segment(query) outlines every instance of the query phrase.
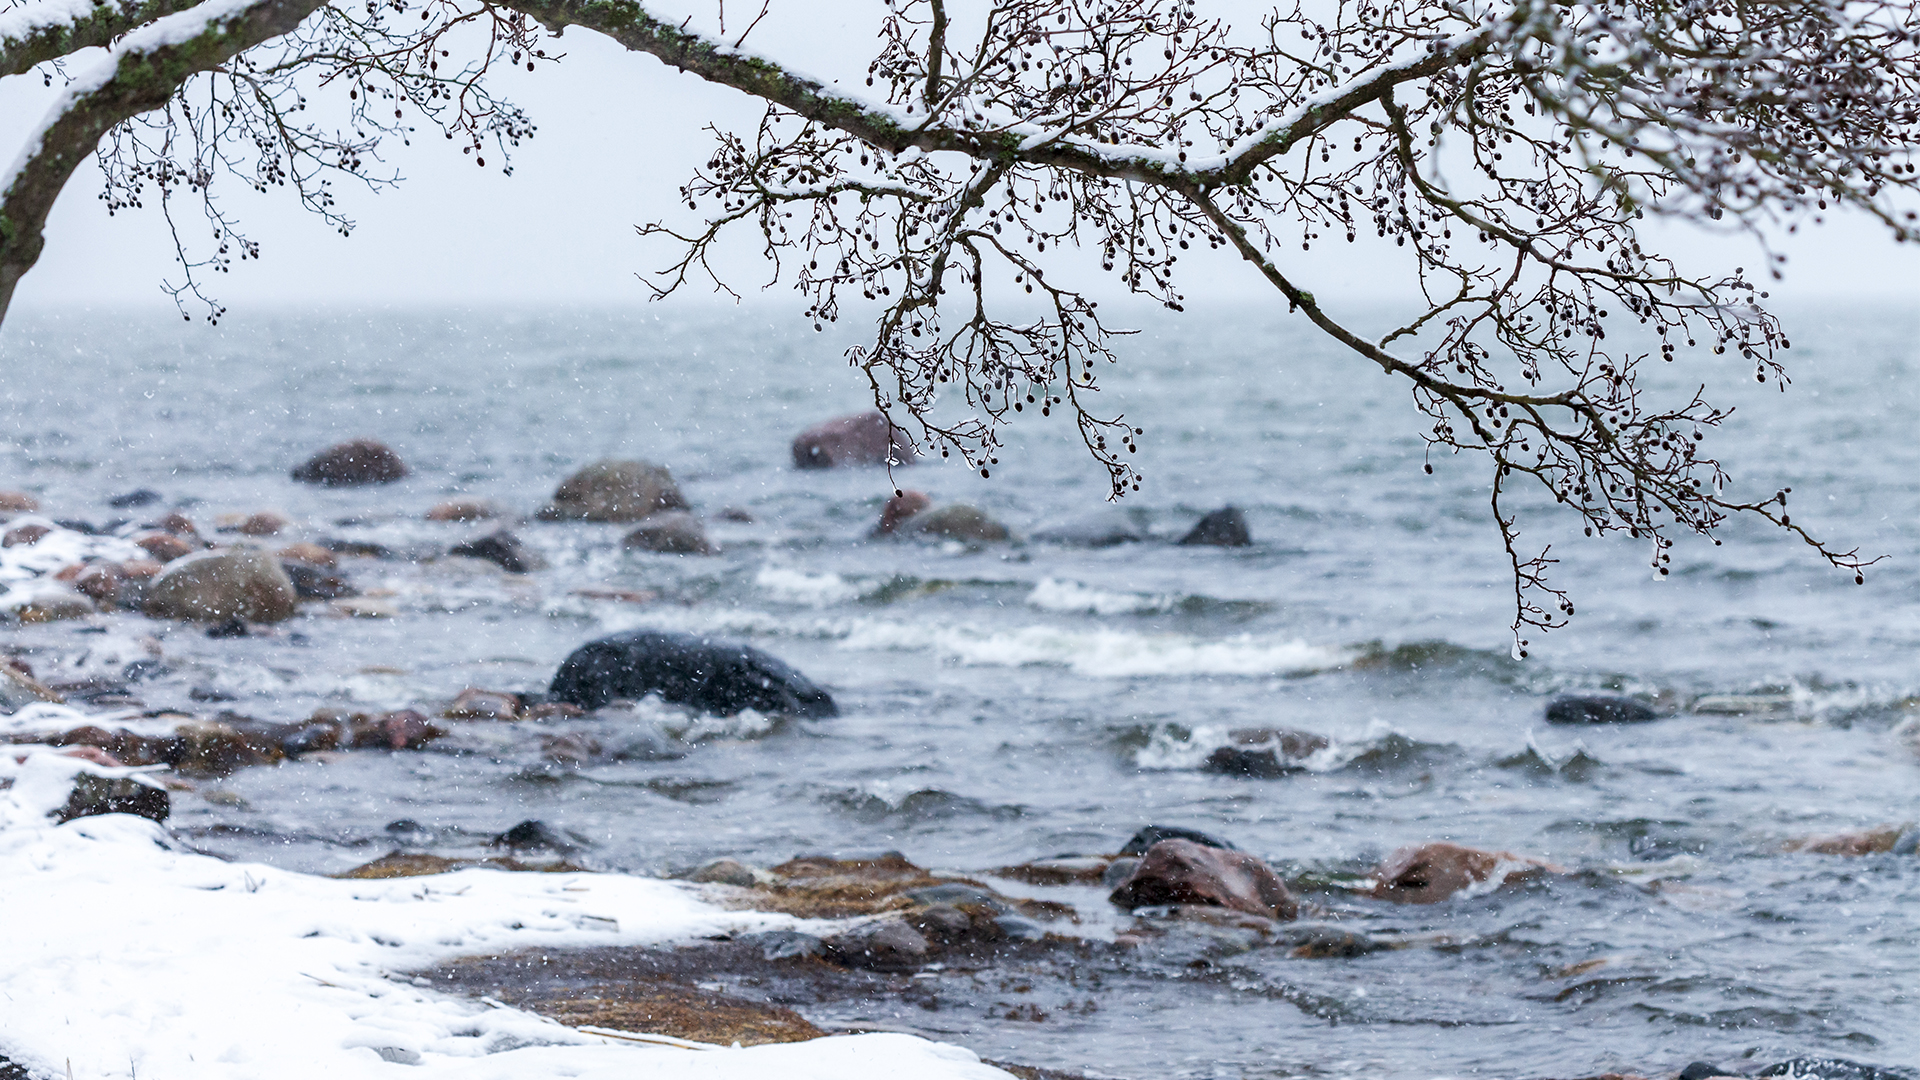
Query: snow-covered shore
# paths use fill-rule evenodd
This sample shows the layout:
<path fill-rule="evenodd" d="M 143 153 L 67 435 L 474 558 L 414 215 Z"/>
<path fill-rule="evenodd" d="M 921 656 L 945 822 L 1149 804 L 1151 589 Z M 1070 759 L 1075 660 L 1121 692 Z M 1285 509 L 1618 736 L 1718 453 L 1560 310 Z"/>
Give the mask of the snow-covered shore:
<path fill-rule="evenodd" d="M 1005 1078 L 966 1049 L 894 1033 L 845 1036 L 740 1049 L 644 1042 L 586 1033 L 513 1008 L 441 994 L 403 975 L 455 957 L 545 946 L 640 945 L 797 925 L 792 917 L 717 909 L 678 883 L 611 874 L 462 871 L 437 876 L 376 880 L 340 880 L 223 861 L 181 849 L 159 825 L 124 814 L 82 818 L 55 827 L 46 814 L 64 802 L 78 771 L 123 775 L 38 747 L 7 747 L 0 760 L 0 843 L 0 1054 L 44 1077 L 327 1078 L 385 1075 L 487 1078 L 646 1076 L 732 1080 L 914 1076 L 928 1080 Z"/>

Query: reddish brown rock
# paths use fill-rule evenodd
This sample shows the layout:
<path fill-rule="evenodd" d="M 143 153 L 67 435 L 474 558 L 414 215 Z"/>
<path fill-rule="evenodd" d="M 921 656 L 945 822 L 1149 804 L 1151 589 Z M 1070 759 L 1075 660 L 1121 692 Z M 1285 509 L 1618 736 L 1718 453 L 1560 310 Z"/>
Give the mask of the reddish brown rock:
<path fill-rule="evenodd" d="M 136 538 L 134 543 L 146 551 L 159 563 L 168 563 L 192 553 L 198 549 L 197 545 L 190 543 L 176 535 L 168 532 L 155 532 Z"/>
<path fill-rule="evenodd" d="M 100 748 L 88 745 L 81 745 L 61 752 L 63 756 L 71 757 L 105 767 L 122 767 L 124 763 Z"/>
<path fill-rule="evenodd" d="M 53 531 L 51 527 L 35 523 L 19 526 L 0 534 L 0 547 L 10 548 L 18 546 L 32 546 Z"/>
<path fill-rule="evenodd" d="M 1129 877 L 1112 892 L 1110 900 L 1123 908 L 1177 904 L 1221 907 L 1273 919 L 1288 920 L 1296 918 L 1299 906 L 1278 876 L 1261 860 L 1245 853 L 1214 848 L 1186 840 L 1172 839 L 1153 844 Z"/>
<path fill-rule="evenodd" d="M 72 580 L 72 584 L 76 591 L 100 603 L 111 606 L 117 606 L 128 589 L 129 578 L 120 565 L 110 562 L 96 562 L 84 566 Z"/>
<path fill-rule="evenodd" d="M 374 748 L 385 748 L 393 750 L 416 750 L 446 733 L 444 729 L 434 724 L 424 715 L 414 710 L 401 710 L 373 718 L 357 715 L 352 720 L 352 746 L 357 749 Z"/>
<path fill-rule="evenodd" d="M 514 720 L 520 717 L 520 701 L 515 695 L 471 688 L 462 691 L 441 714 L 443 718 L 470 720 Z"/>
<path fill-rule="evenodd" d="M 321 545 L 309 542 L 299 542 L 280 549 L 277 553 L 279 558 L 323 568 L 335 568 L 338 564 L 338 560 L 334 553 Z"/>
<path fill-rule="evenodd" d="M 425 515 L 426 520 L 444 522 L 470 522 L 495 518 L 501 515 L 499 508 L 486 500 L 463 499 L 445 501 L 433 506 Z"/>
<path fill-rule="evenodd" d="M 1504 882 L 1560 870 L 1542 861 L 1512 854 L 1469 848 L 1446 841 L 1400 848 L 1381 863 L 1374 873 L 1375 886 L 1370 895 L 1377 899 L 1403 903 L 1436 903 L 1464 889 L 1489 881 L 1497 874 Z"/>
<path fill-rule="evenodd" d="M 328 486 L 355 486 L 396 482 L 409 474 L 408 468 L 395 452 L 384 444 L 370 439 L 357 439 L 333 446 L 317 454 L 291 472 L 292 478 L 298 482 Z"/>
<path fill-rule="evenodd" d="M 893 533 L 902 522 L 916 514 L 929 508 L 932 504 L 930 497 L 918 490 L 905 490 L 899 492 L 884 504 L 879 522 L 874 531 L 881 535 Z"/>
<path fill-rule="evenodd" d="M 549 504 L 538 513 L 541 520 L 559 521 L 635 522 L 660 511 L 688 509 L 688 505 L 666 468 L 641 461 L 604 460 L 583 468 L 560 485 Z"/>
<path fill-rule="evenodd" d="M 552 719 L 574 719 L 585 715 L 585 710 L 573 704 L 564 702 L 546 702 L 526 708 L 521 715 L 522 719 L 536 721 Z"/>
<path fill-rule="evenodd" d="M 1820 836 L 1805 837 L 1789 842 L 1786 846 L 1787 851 L 1829 855 L 1858 856 L 1890 852 L 1913 855 L 1919 835 L 1915 826 L 1908 824 L 1883 826 L 1871 829 Z"/>
<path fill-rule="evenodd" d="M 286 517 L 273 511 L 265 511 L 248 515 L 238 526 L 238 531 L 246 535 L 258 537 L 273 536 L 285 530 L 291 524 Z"/>
<path fill-rule="evenodd" d="M 181 512 L 173 511 L 164 516 L 154 526 L 172 535 L 197 538 L 199 534 L 196 525 L 191 519 Z"/>
<path fill-rule="evenodd" d="M 910 464 L 915 456 L 913 442 L 904 429 L 892 424 L 878 409 L 866 412 L 832 419 L 805 430 L 793 440 L 792 449 L 795 467 L 805 469 L 819 469 L 851 465 Z"/>
<path fill-rule="evenodd" d="M 39 510 L 39 503 L 31 496 L 21 492 L 11 491 L 0 491 L 0 513 L 31 513 Z"/>
<path fill-rule="evenodd" d="M 164 566 L 156 560 L 135 558 L 119 564 L 119 569 L 129 580 L 143 582 L 151 580 L 162 572 Z"/>

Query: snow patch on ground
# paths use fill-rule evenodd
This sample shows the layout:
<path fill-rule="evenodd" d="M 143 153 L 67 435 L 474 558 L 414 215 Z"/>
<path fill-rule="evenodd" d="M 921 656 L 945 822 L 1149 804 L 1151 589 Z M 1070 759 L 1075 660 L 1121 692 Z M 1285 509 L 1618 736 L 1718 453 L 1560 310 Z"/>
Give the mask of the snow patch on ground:
<path fill-rule="evenodd" d="M 119 774 L 37 747 L 9 747 L 0 767 L 0 916 L 8 930 L 0 965 L 0 1053 L 44 1076 L 247 1078 L 336 1080 L 365 1076 L 515 1078 L 551 1076 L 709 1080 L 846 1080 L 906 1076 L 936 1080 L 1005 1080 L 968 1050 L 904 1035 L 862 1035 L 742 1049 L 648 1043 L 586 1033 L 516 1009 L 439 993 L 404 974 L 456 957 L 536 947 L 656 944 L 711 935 L 807 925 L 787 916 L 723 910 L 702 901 L 693 886 L 601 873 L 510 873 L 485 869 L 380 881 L 339 880 L 220 860 L 184 850 L 158 824 L 119 813 L 52 825 L 46 814 L 61 805 L 79 771 Z"/>

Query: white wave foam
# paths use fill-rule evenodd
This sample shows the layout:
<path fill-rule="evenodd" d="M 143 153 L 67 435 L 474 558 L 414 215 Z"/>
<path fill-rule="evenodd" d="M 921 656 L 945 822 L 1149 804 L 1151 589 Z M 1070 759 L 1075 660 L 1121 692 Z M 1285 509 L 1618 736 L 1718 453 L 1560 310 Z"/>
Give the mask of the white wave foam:
<path fill-rule="evenodd" d="M 1152 613 L 1171 609 L 1177 601 L 1174 596 L 1100 590 L 1075 582 L 1046 577 L 1036 585 L 1026 601 L 1029 606 L 1049 611 L 1107 615 Z"/>
<path fill-rule="evenodd" d="M 812 573 L 784 567 L 765 566 L 756 574 L 755 585 L 779 601 L 822 607 L 845 602 L 858 598 L 861 590 L 836 573 L 828 572 Z"/>
<path fill-rule="evenodd" d="M 1145 634 L 1103 629 L 1088 630 L 1036 625 L 992 632 L 966 624 L 932 625 L 876 620 L 858 620 L 842 642 L 844 648 L 879 651 L 930 651 L 960 664 L 986 666 L 1056 665 L 1095 677 L 1210 675 L 1270 676 L 1307 674 L 1346 664 L 1355 655 L 1351 649 L 1313 645 L 1298 639 L 1280 641 L 1246 634 L 1212 641 L 1178 634 Z"/>

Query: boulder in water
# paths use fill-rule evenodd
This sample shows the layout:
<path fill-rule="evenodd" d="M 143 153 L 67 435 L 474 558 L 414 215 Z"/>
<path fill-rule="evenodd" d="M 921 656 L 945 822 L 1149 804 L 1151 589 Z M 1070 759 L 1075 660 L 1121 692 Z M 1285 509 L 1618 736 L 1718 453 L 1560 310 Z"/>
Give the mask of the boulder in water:
<path fill-rule="evenodd" d="M 1236 507 L 1229 505 L 1206 515 L 1186 534 L 1177 543 L 1181 545 L 1236 547 L 1250 545 L 1252 540 L 1242 512 Z"/>
<path fill-rule="evenodd" d="M 220 623 L 235 618 L 256 622 L 278 622 L 293 616 L 298 596 L 292 581 L 275 557 L 252 548 L 236 548 L 175 561 L 149 586 L 143 608 L 149 616 Z"/>
<path fill-rule="evenodd" d="M 910 464 L 916 456 L 912 441 L 905 430 L 895 425 L 879 410 L 832 419 L 809 428 L 796 437 L 792 445 L 795 467 L 803 469 L 820 469 L 851 465 Z"/>
<path fill-rule="evenodd" d="M 684 511 L 667 511 L 653 514 L 644 519 L 639 526 L 625 536 L 623 544 L 626 548 L 663 553 L 708 555 L 717 554 L 719 549 L 711 543 L 700 520 L 691 513 Z"/>
<path fill-rule="evenodd" d="M 36 499 L 22 492 L 10 491 L 0 491 L 0 513 L 33 513 L 39 510 L 40 505 Z"/>
<path fill-rule="evenodd" d="M 9 548 L 20 546 L 31 546 L 37 544 L 40 540 L 54 531 L 51 526 L 37 523 L 29 523 L 6 531 L 0 535 L 0 547 Z"/>
<path fill-rule="evenodd" d="M 539 511 L 538 518 L 548 521 L 635 522 L 662 510 L 688 509 L 688 505 L 667 469 L 644 461 L 603 460 L 581 469 L 559 486 L 549 504 Z"/>
<path fill-rule="evenodd" d="M 716 714 L 729 715 L 750 707 L 760 712 L 813 717 L 834 716 L 838 711 L 830 695 L 783 662 L 755 648 L 694 635 L 637 630 L 600 639 L 577 648 L 560 666 L 550 686 L 551 698 L 594 710 L 617 698 L 639 699 L 651 693 Z"/>
<path fill-rule="evenodd" d="M 931 498 L 924 493 L 914 490 L 897 491 L 883 506 L 880 519 L 873 532 L 875 536 L 892 534 L 908 519 L 932 506 Z"/>
<path fill-rule="evenodd" d="M 1296 918 L 1299 906 L 1278 876 L 1262 860 L 1242 852 L 1224 850 L 1181 839 L 1161 840 L 1150 847 L 1132 872 L 1110 895 L 1112 902 L 1126 909 L 1173 904 L 1219 907 L 1283 921 Z"/>
<path fill-rule="evenodd" d="M 134 543 L 148 553 L 156 561 L 162 563 L 170 563 L 200 550 L 198 546 L 170 532 L 156 531 L 137 538 Z"/>
<path fill-rule="evenodd" d="M 1545 718 L 1548 723 L 1563 724 L 1629 723 L 1652 721 L 1658 717 L 1651 707 L 1630 698 L 1607 695 L 1569 695 L 1555 698 L 1546 707 Z"/>
<path fill-rule="evenodd" d="M 1436 903 L 1468 887 L 1498 879 L 1502 883 L 1560 869 L 1542 861 L 1512 854 L 1470 848 L 1447 842 L 1435 842 L 1422 845 L 1403 847 L 1384 860 L 1374 873 L 1375 887 L 1370 894 L 1375 898 L 1402 903 Z"/>
<path fill-rule="evenodd" d="M 978 543 L 1000 542 L 1010 539 L 1010 532 L 1005 526 L 977 508 L 966 504 L 954 504 L 916 513 L 896 529 L 901 535 L 916 535 Z"/>
<path fill-rule="evenodd" d="M 448 550 L 450 555 L 478 558 L 494 563 L 509 573 L 523 574 L 547 567 L 547 562 L 539 553 L 534 551 L 509 530 L 503 528 L 485 536 L 455 545 Z"/>
<path fill-rule="evenodd" d="M 1240 729 L 1229 732 L 1229 744 L 1216 748 L 1203 763 L 1202 770 L 1221 774 L 1271 778 L 1303 769 L 1306 758 L 1330 745 L 1328 738 L 1316 734 L 1288 729 Z"/>
<path fill-rule="evenodd" d="M 128 509 L 144 507 L 161 502 L 164 498 L 160 493 L 151 489 L 141 488 L 108 499 L 107 504 L 114 509 Z"/>
<path fill-rule="evenodd" d="M 461 499 L 441 502 L 428 510 L 425 516 L 426 520 L 444 522 L 469 522 L 490 519 L 500 516 L 499 508 L 489 501 L 476 499 Z"/>
<path fill-rule="evenodd" d="M 328 486 L 355 486 L 396 482 L 409 474 L 408 468 L 395 452 L 384 444 L 370 439 L 357 439 L 336 445 L 316 455 L 292 471 L 291 478 L 298 482 Z"/>

